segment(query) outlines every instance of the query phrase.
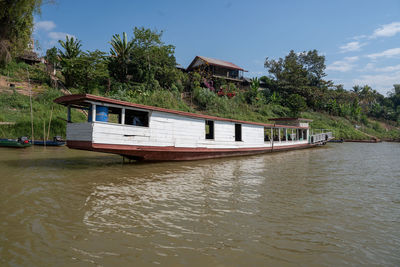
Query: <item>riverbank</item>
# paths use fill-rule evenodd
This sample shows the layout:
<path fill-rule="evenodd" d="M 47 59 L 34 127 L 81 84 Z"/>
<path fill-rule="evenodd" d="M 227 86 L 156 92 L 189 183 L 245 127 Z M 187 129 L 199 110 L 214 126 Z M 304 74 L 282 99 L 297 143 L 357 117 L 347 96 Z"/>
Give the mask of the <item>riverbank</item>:
<path fill-rule="evenodd" d="M 32 66 L 17 64 L 11 64 L 7 70 L 7 76 L 0 75 L 0 121 L 7 125 L 0 125 L 0 137 L 7 138 L 14 138 L 18 136 L 31 136 L 30 105 L 29 95 L 32 88 L 33 96 L 32 100 L 33 106 L 34 130 L 35 139 L 43 138 L 44 126 L 46 134 L 50 125 L 50 137 L 57 135 L 65 137 L 65 130 L 66 108 L 53 103 L 54 99 L 62 95 L 65 91 L 49 87 L 48 77 L 42 65 Z M 144 91 L 120 90 L 102 93 L 109 97 L 142 104 L 223 117 L 248 121 L 265 122 L 270 118 L 291 116 L 289 109 L 278 104 L 261 104 L 257 103 L 249 104 L 245 101 L 244 94 L 238 94 L 235 98 L 220 97 L 207 89 L 195 88 L 190 94 L 184 93 L 177 90 L 154 90 Z M 366 119 L 362 122 L 342 117 L 334 116 L 320 112 L 307 111 L 300 114 L 301 117 L 312 119 L 314 121 L 309 125 L 314 129 L 331 129 L 336 139 L 353 140 L 372 140 L 376 139 L 389 140 L 400 140 L 400 129 L 387 123 L 370 118 Z M 75 121 L 81 121 L 85 120 L 84 114 L 74 111 L 73 116 Z M 70 89 L 74 93 L 80 93 L 75 89 Z M 101 95 L 98 91 L 93 93 Z"/>

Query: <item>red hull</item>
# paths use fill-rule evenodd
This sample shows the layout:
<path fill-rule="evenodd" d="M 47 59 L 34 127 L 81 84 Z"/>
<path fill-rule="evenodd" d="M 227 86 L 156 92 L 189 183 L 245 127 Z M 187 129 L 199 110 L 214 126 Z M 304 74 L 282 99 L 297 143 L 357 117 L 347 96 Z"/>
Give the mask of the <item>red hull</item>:
<path fill-rule="evenodd" d="M 286 146 L 282 146 L 271 148 L 246 148 L 224 149 L 194 148 L 161 147 L 149 146 L 114 145 L 112 144 L 99 144 L 86 141 L 67 141 L 67 145 L 69 148 L 116 154 L 122 155 L 132 159 L 150 161 L 173 161 L 194 160 L 225 157 L 261 154 L 263 153 L 274 152 L 308 148 L 316 146 L 312 144 L 302 144 Z"/>

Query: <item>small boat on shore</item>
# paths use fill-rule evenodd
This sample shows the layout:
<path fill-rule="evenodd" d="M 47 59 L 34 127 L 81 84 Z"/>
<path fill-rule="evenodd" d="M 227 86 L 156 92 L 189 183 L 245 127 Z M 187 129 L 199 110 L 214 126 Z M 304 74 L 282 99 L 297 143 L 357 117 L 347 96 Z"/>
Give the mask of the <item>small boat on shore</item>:
<path fill-rule="evenodd" d="M 62 137 L 57 136 L 52 139 L 54 140 L 45 140 L 47 141 L 41 140 L 35 140 L 33 141 L 33 145 L 44 146 L 61 146 L 65 145 L 66 142 L 65 141 L 60 138 Z"/>
<path fill-rule="evenodd" d="M 367 139 L 363 140 L 355 139 L 346 139 L 343 141 L 348 142 L 364 143 L 376 143 L 383 142 L 379 139 Z"/>
<path fill-rule="evenodd" d="M 342 143 L 345 141 L 342 139 L 332 139 L 327 142 L 338 143 Z"/>
<path fill-rule="evenodd" d="M 309 122 L 313 120 L 300 118 L 282 118 L 268 119 L 274 123 L 265 123 L 244 121 L 186 112 L 138 104 L 87 94 L 77 94 L 59 97 L 53 101 L 67 107 L 67 144 L 69 148 L 117 154 L 134 160 L 157 161 L 172 161 L 205 159 L 232 156 L 240 156 L 308 148 L 326 144 L 332 137 L 332 132 L 325 132 L 317 134 L 310 134 Z M 71 122 L 71 108 L 79 109 L 88 111 L 87 122 Z"/>
<path fill-rule="evenodd" d="M 21 137 L 17 139 L 0 139 L 0 147 L 7 147 L 22 148 L 29 147 L 32 145 L 30 141 L 29 141 L 27 137 Z"/>

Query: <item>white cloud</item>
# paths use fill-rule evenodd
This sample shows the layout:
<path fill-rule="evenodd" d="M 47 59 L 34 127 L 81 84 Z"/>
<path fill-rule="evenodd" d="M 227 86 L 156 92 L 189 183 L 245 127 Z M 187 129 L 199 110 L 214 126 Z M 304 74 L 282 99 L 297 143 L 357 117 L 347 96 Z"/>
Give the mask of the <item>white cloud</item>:
<path fill-rule="evenodd" d="M 382 72 L 387 72 L 400 71 L 400 63 L 399 65 L 389 66 L 380 68 L 376 68 L 375 71 Z"/>
<path fill-rule="evenodd" d="M 391 48 L 393 49 L 388 49 L 384 51 L 379 53 L 375 53 L 367 55 L 367 57 L 372 58 L 370 59 L 375 59 L 380 57 L 384 57 L 391 58 L 400 55 L 400 48 Z"/>
<path fill-rule="evenodd" d="M 367 63 L 366 66 L 360 71 L 371 71 L 376 70 L 375 65 L 374 63 Z"/>
<path fill-rule="evenodd" d="M 50 31 L 56 27 L 56 24 L 52 21 L 38 21 L 40 22 L 36 22 L 34 26 L 35 31 L 43 30 L 46 31 Z"/>
<path fill-rule="evenodd" d="M 360 71 L 365 72 L 391 72 L 400 71 L 400 64 L 398 65 L 382 67 L 375 67 L 377 66 L 373 63 L 367 63 L 363 69 Z"/>
<path fill-rule="evenodd" d="M 352 39 L 356 40 L 360 40 L 363 39 L 368 38 L 368 35 L 360 35 L 352 37 Z"/>
<path fill-rule="evenodd" d="M 388 74 L 366 75 L 364 75 L 357 79 L 353 79 L 353 84 L 364 85 L 368 85 L 375 89 L 379 92 L 383 94 L 385 94 L 391 90 L 392 87 L 393 89 L 393 84 L 399 83 L 400 79 L 400 71 Z"/>
<path fill-rule="evenodd" d="M 50 32 L 48 33 L 49 39 L 50 37 L 53 41 L 63 40 L 67 39 L 66 38 L 67 35 L 70 39 L 72 37 L 76 39 L 76 37 L 74 35 L 62 32 Z"/>
<path fill-rule="evenodd" d="M 354 57 L 346 57 L 342 60 L 336 61 L 329 65 L 328 65 L 326 69 L 329 70 L 343 72 L 349 71 L 353 69 L 355 65 L 353 63 L 357 61 L 359 58 L 356 56 L 352 56 Z"/>
<path fill-rule="evenodd" d="M 400 33 L 400 22 L 391 22 L 393 23 L 383 25 L 374 31 L 374 32 L 371 36 L 371 38 L 386 37 L 390 37 L 395 35 L 398 33 Z"/>
<path fill-rule="evenodd" d="M 358 51 L 362 48 L 361 47 L 365 45 L 365 43 L 361 43 L 357 41 L 352 41 L 354 42 L 350 42 L 340 47 L 342 53 L 354 51 Z"/>

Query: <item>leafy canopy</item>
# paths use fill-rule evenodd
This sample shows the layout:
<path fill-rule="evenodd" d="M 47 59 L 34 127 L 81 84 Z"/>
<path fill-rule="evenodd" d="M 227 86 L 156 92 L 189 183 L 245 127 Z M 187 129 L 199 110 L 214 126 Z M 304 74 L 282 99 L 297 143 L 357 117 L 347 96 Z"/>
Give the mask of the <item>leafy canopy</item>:
<path fill-rule="evenodd" d="M 128 72 L 128 67 L 131 60 L 131 56 L 132 52 L 133 42 L 127 40 L 127 34 L 123 31 L 122 40 L 120 35 L 118 34 L 113 35 L 110 44 L 111 44 L 109 64 L 109 68 L 112 76 L 116 79 L 121 82 L 126 82 L 128 77 L 127 78 Z"/>
<path fill-rule="evenodd" d="M 4 65 L 11 61 L 12 58 L 21 53 L 26 49 L 30 41 L 33 29 L 33 13 L 40 13 L 40 8 L 43 0 L 1 0 L 0 3 L 0 64 Z"/>

